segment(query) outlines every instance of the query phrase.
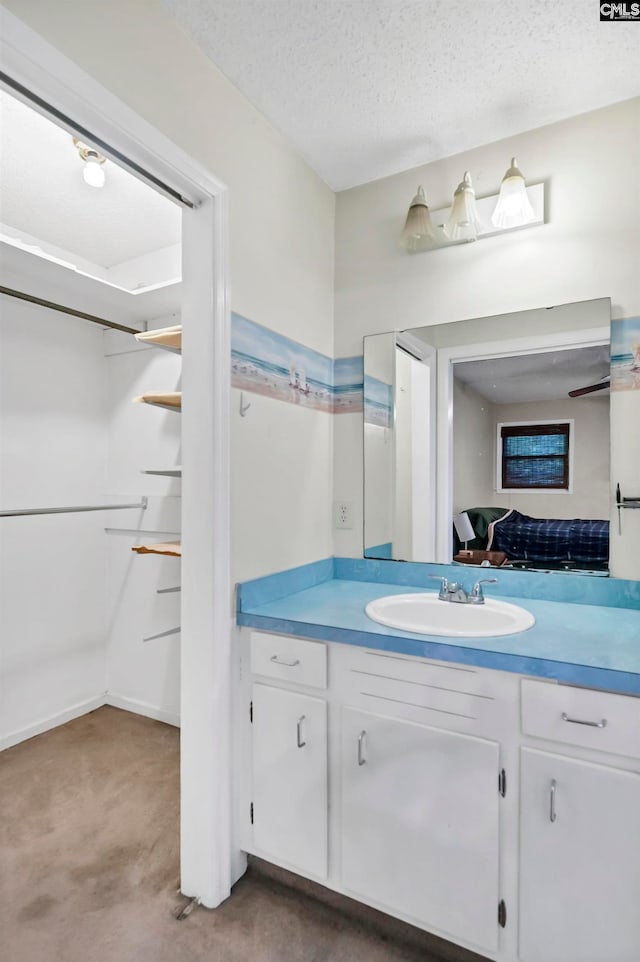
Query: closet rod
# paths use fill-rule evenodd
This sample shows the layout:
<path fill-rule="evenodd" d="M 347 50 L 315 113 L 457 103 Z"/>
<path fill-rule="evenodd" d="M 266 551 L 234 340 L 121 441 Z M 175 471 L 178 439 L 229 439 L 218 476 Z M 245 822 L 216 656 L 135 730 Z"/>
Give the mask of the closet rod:
<path fill-rule="evenodd" d="M 105 327 L 134 335 L 141 332 L 139 330 L 90 314 L 13 289 L 2 286 L 0 286 L 0 293 L 10 296 L 63 313 L 98 324 Z"/>
<path fill-rule="evenodd" d="M 148 497 L 142 497 L 141 501 L 136 503 L 87 506 L 74 506 L 64 507 L 42 508 L 19 509 L 0 511 L 0 517 L 7 517 L 37 515 L 71 513 L 101 511 L 108 510 L 139 509 L 146 510 L 148 503 Z"/>

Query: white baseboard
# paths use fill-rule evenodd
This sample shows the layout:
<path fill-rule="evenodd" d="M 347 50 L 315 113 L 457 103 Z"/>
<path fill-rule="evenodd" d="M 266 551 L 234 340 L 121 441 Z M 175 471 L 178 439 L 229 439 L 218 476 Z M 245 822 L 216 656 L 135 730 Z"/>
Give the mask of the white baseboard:
<path fill-rule="evenodd" d="M 19 730 L 0 736 L 0 750 L 4 750 L 42 733 L 57 727 L 107 704 L 105 694 L 101 693 L 44 719 L 39 720 Z"/>
<path fill-rule="evenodd" d="M 104 704 L 118 708 L 151 718 L 171 725 L 175 727 L 180 727 L 180 717 L 178 713 L 170 712 L 157 706 L 121 695 L 117 693 L 108 691 L 105 695 Z"/>

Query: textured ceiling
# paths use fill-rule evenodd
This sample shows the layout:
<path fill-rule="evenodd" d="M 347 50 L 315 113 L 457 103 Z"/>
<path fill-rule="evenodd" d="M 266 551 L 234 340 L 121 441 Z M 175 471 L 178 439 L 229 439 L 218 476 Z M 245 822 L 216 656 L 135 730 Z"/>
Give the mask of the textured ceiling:
<path fill-rule="evenodd" d="M 106 269 L 159 249 L 181 243 L 181 209 L 111 161 L 105 164 L 106 182 L 102 189 L 89 187 L 82 178 L 82 164 L 70 134 L 8 94 L 0 91 L 0 120 L 2 131 L 0 158 L 0 222 Z"/>
<path fill-rule="evenodd" d="M 600 22 L 598 0 L 511 0 L 502 3 L 491 0 L 323 0 L 160 0 L 169 13 L 244 94 L 283 133 L 329 185 L 338 191 L 640 94 L 640 24 Z"/>
<path fill-rule="evenodd" d="M 456 363 L 454 369 L 456 378 L 468 385 L 493 404 L 518 403 L 561 399 L 568 400 L 568 391 L 598 383 L 609 373 L 609 345 L 590 347 Z M 585 395 L 590 398 L 601 398 L 608 395 L 608 390 Z"/>

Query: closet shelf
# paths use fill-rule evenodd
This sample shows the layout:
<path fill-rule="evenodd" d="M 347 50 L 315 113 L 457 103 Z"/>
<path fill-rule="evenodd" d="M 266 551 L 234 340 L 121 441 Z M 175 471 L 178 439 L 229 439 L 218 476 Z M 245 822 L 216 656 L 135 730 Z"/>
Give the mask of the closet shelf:
<path fill-rule="evenodd" d="M 163 543 L 141 544 L 132 547 L 132 551 L 141 554 L 151 554 L 164 555 L 176 557 L 181 557 L 182 551 L 180 542 L 165 542 Z"/>
<path fill-rule="evenodd" d="M 177 412 L 181 412 L 182 398 L 182 392 L 149 392 L 133 399 L 135 403 L 143 403 L 154 406 Z"/>
<path fill-rule="evenodd" d="M 181 478 L 182 474 L 182 470 L 181 466 L 176 466 L 172 468 L 162 469 L 150 469 L 142 470 L 141 473 L 146 475 L 161 476 L 175 478 Z"/>
<path fill-rule="evenodd" d="M 174 353 L 181 354 L 182 325 L 164 328 L 136 334 L 136 340 L 142 343 L 152 345 Z"/>

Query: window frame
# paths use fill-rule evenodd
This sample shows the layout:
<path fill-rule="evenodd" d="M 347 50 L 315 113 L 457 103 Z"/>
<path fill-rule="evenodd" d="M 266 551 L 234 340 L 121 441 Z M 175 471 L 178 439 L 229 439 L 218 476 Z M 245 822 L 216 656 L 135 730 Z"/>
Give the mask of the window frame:
<path fill-rule="evenodd" d="M 573 493 L 573 466 L 574 444 L 574 419 L 566 418 L 555 418 L 551 419 L 544 419 L 509 421 L 496 423 L 496 493 L 524 494 L 541 494 L 564 495 Z M 552 425 L 568 425 L 567 478 L 567 487 L 535 486 L 506 487 L 502 485 L 503 474 L 503 459 L 502 428 L 536 427 L 540 426 L 541 428 Z"/>

